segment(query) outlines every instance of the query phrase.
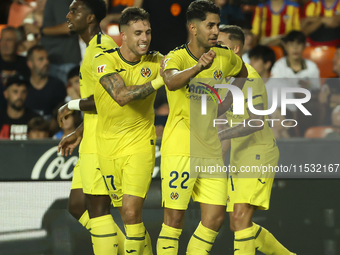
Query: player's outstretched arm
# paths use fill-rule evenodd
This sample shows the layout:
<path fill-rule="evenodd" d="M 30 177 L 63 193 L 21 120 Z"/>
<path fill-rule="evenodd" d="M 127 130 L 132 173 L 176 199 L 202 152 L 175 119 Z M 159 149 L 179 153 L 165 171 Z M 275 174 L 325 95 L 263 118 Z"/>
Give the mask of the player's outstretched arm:
<path fill-rule="evenodd" d="M 166 85 L 170 91 L 174 91 L 179 89 L 185 86 L 189 83 L 190 79 L 193 78 L 202 71 L 211 67 L 212 64 L 215 57 L 216 57 L 216 53 L 212 50 L 208 52 L 203 54 L 196 65 L 192 67 L 182 71 L 180 71 L 176 69 L 169 69 L 164 71 L 163 74 L 163 78 Z"/>
<path fill-rule="evenodd" d="M 66 119 L 74 110 L 83 111 L 96 111 L 95 101 L 94 100 L 94 96 L 92 95 L 87 98 L 72 100 L 67 103 L 59 108 L 58 110 L 58 114 L 57 118 L 59 126 L 63 129 L 63 119 Z"/>
<path fill-rule="evenodd" d="M 241 90 L 242 90 L 246 81 L 246 79 L 248 76 L 248 72 L 246 67 L 243 61 L 241 70 L 236 77 L 236 78 L 232 85 L 236 86 Z M 233 102 L 233 98 L 232 93 L 227 93 L 227 94 L 222 103 L 222 105 L 219 104 L 218 107 L 218 115 L 216 116 L 220 116 L 226 112 L 230 107 Z"/>
<path fill-rule="evenodd" d="M 75 131 L 68 135 L 63 138 L 60 142 L 58 146 L 58 153 L 62 152 L 61 153 L 62 156 L 67 156 L 72 154 L 74 149 L 79 145 L 82 139 L 84 127 L 82 123 Z"/>
<path fill-rule="evenodd" d="M 139 85 L 125 86 L 124 80 L 122 78 L 118 73 L 113 73 L 108 75 L 104 76 L 100 79 L 100 83 L 112 98 L 121 106 L 123 106 L 133 100 L 143 99 L 152 93 L 159 88 L 164 84 L 163 77 L 159 76 L 154 80 L 143 85 Z"/>
<path fill-rule="evenodd" d="M 265 122 L 264 121 L 264 116 L 260 115 L 256 115 L 250 112 L 248 108 L 247 109 L 249 116 L 249 118 L 244 121 L 245 122 L 231 127 L 222 131 L 219 131 L 218 134 L 220 141 L 222 141 L 226 139 L 230 139 L 240 137 L 246 136 L 255 132 L 263 129 L 264 125 L 260 125 Z M 264 108 L 263 104 L 259 104 L 254 106 L 255 109 L 259 110 L 263 110 Z M 251 119 L 252 126 L 249 126 L 248 123 Z"/>

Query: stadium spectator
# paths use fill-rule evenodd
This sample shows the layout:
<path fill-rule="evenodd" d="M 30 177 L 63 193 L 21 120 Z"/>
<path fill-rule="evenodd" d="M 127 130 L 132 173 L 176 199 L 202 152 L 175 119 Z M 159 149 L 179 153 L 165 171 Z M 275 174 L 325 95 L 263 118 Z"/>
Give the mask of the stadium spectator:
<path fill-rule="evenodd" d="M 310 60 L 302 58 L 302 54 L 304 49 L 306 45 L 306 37 L 302 32 L 293 30 L 283 40 L 284 42 L 284 46 L 287 56 L 281 58 L 277 60 L 272 69 L 271 73 L 271 77 L 276 78 L 296 78 L 297 84 L 289 82 L 290 86 L 293 86 L 305 88 L 311 91 L 320 91 L 320 72 L 316 64 Z"/>
<path fill-rule="evenodd" d="M 245 16 L 243 13 L 241 7 L 240 9 L 240 4 L 233 0 L 213 0 L 216 6 L 220 7 L 220 23 L 228 25 L 229 24 L 234 24 L 239 23 L 245 20 Z"/>
<path fill-rule="evenodd" d="M 304 6 L 302 14 L 301 26 L 302 30 L 308 37 L 307 43 L 311 46 L 316 46 L 320 45 L 335 46 L 340 44 L 340 2 L 337 0 L 311 0 Z"/>
<path fill-rule="evenodd" d="M 340 139 L 340 104 L 333 109 L 332 116 L 332 126 L 334 131 L 326 135 L 328 136 L 324 137 L 327 139 Z"/>
<path fill-rule="evenodd" d="M 333 60 L 333 72 L 339 76 L 336 78 L 329 78 L 321 88 L 318 99 L 320 104 L 319 124 L 324 125 L 331 125 L 331 114 L 334 108 L 338 105 L 340 105 L 340 77 L 339 79 L 340 73 L 340 44 L 336 50 Z"/>
<path fill-rule="evenodd" d="M 287 56 L 283 57 L 276 62 L 273 67 L 271 73 L 271 77 L 280 79 L 277 83 L 282 83 L 288 87 L 299 87 L 307 89 L 312 92 L 312 98 L 304 105 L 310 113 L 311 112 L 312 116 L 305 116 L 302 111 L 297 111 L 296 115 L 299 122 L 298 124 L 299 134 L 304 134 L 307 129 L 312 126 L 316 126 L 318 123 L 318 115 L 319 110 L 317 98 L 317 94 L 320 89 L 320 72 L 316 64 L 310 60 L 302 58 L 302 54 L 306 44 L 306 37 L 302 32 L 293 30 L 283 39 L 284 43 L 284 47 L 287 53 Z M 304 98 L 306 94 L 300 93 L 294 93 L 294 98 Z M 290 107 L 296 107 L 292 105 Z"/>
<path fill-rule="evenodd" d="M 36 7 L 31 11 L 27 13 L 22 23 L 25 33 L 25 40 L 23 40 L 20 44 L 21 48 L 20 51 L 23 55 L 27 55 L 27 51 L 32 47 L 37 44 L 40 40 L 40 28 L 42 27 L 43 19 L 43 14 L 46 2 L 46 0 L 36 0 Z"/>
<path fill-rule="evenodd" d="M 73 111 L 73 113 L 67 116 L 63 121 L 63 126 L 60 131 L 54 134 L 53 138 L 56 139 L 62 139 L 62 138 L 76 130 L 77 127 L 82 123 L 82 119 L 81 112 L 79 111 Z"/>
<path fill-rule="evenodd" d="M 276 58 L 275 53 L 270 47 L 261 45 L 257 45 L 252 49 L 249 52 L 250 65 L 256 70 L 264 81 L 266 83 L 269 79 L 271 70 L 275 62 Z"/>
<path fill-rule="evenodd" d="M 0 48 L 0 83 L 5 86 L 7 78 L 17 73 L 19 73 L 26 78 L 28 78 L 30 74 L 29 70 L 26 63 L 26 58 L 17 55 L 18 41 L 19 43 L 18 32 L 14 27 L 6 27 L 1 31 Z"/>
<path fill-rule="evenodd" d="M 67 76 L 68 83 L 67 84 L 66 91 L 67 89 L 67 95 L 65 99 L 65 102 L 69 102 L 70 100 L 79 99 L 81 98 L 80 91 L 80 87 L 79 74 L 80 68 L 81 67 L 77 66 L 72 69 L 69 72 Z"/>
<path fill-rule="evenodd" d="M 29 81 L 22 76 L 17 74 L 8 79 L 7 83 L 5 88 L 4 95 L 7 101 L 7 109 L 0 112 L 0 139 L 23 140 L 27 139 L 27 125 L 30 120 L 35 117 L 40 116 L 25 106 L 25 102 L 27 95 L 27 89 L 29 85 Z"/>
<path fill-rule="evenodd" d="M 37 45 L 29 49 L 27 59 L 28 59 L 27 64 L 31 71 L 30 82 L 32 86 L 28 90 L 28 94 L 26 102 L 26 106 L 27 106 L 41 115 L 46 119 L 50 120 L 51 118 L 53 109 L 59 104 L 57 103 L 63 102 L 66 96 L 66 92 L 65 87 L 61 81 L 53 77 L 49 76 L 49 62 L 47 52 L 43 46 Z"/>
<path fill-rule="evenodd" d="M 49 136 L 49 125 L 47 121 L 41 116 L 39 116 L 32 118 L 28 123 L 28 139 L 41 139 L 48 138 Z"/>
<path fill-rule="evenodd" d="M 274 45 L 279 45 L 281 42 L 281 38 L 292 30 L 300 30 L 300 21 L 299 15 L 300 9 L 298 3 L 293 2 L 288 0 L 269 0 L 268 2 L 259 4 L 256 8 L 254 12 L 252 24 L 252 32 L 256 37 L 256 41 L 258 41 L 262 44 L 273 46 Z"/>
<path fill-rule="evenodd" d="M 66 16 L 69 11 L 69 6 L 73 0 L 47 0 L 45 7 L 43 21 L 43 25 L 40 30 L 41 34 L 41 43 L 45 48 L 48 53 L 49 59 L 51 64 L 51 68 L 50 72 L 51 76 L 61 79 L 66 86 L 67 80 L 67 73 L 75 66 L 79 64 L 81 60 L 81 56 L 78 35 L 70 35 L 69 29 L 66 20 Z"/>

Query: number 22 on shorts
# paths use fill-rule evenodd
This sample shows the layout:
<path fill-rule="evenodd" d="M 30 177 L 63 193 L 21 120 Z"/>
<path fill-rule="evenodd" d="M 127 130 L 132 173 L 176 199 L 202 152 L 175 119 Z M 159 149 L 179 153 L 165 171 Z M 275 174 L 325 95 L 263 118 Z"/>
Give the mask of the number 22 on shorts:
<path fill-rule="evenodd" d="M 169 187 L 172 188 L 176 189 L 177 187 L 178 186 L 173 184 L 179 177 L 179 173 L 177 171 L 173 171 L 170 173 L 170 177 L 172 177 L 172 178 L 169 183 Z M 185 184 L 189 178 L 189 173 L 187 172 L 183 172 L 181 176 L 182 180 L 183 179 L 181 183 L 181 188 L 183 189 L 187 189 L 188 187 L 189 186 L 185 186 Z"/>

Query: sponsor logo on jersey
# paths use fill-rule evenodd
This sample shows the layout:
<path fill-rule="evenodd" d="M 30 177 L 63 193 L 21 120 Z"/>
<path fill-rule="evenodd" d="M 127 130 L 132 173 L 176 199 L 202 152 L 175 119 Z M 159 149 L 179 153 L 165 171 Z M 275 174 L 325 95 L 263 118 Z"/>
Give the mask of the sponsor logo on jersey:
<path fill-rule="evenodd" d="M 217 69 L 214 73 L 214 79 L 216 80 L 220 80 L 221 79 L 223 75 L 222 71 L 218 69 L 218 71 Z"/>
<path fill-rule="evenodd" d="M 105 71 L 105 69 L 106 65 L 101 65 L 97 67 L 97 73 L 104 73 Z"/>
<path fill-rule="evenodd" d="M 172 192 L 170 195 L 171 199 L 173 200 L 177 200 L 179 198 L 179 194 L 176 192 Z"/>
<path fill-rule="evenodd" d="M 151 72 L 150 68 L 146 67 L 144 67 L 141 69 L 141 73 L 142 77 L 146 78 L 150 77 L 151 73 Z"/>

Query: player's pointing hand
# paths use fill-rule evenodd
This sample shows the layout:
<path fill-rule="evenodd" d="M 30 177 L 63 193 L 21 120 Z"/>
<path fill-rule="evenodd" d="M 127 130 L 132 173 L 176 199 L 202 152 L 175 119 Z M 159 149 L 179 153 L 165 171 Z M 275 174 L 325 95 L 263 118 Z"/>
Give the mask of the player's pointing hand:
<path fill-rule="evenodd" d="M 212 50 L 207 51 L 209 52 L 203 54 L 199 60 L 196 66 L 198 67 L 200 71 L 210 68 L 212 64 L 215 57 L 216 57 L 216 53 Z"/>

